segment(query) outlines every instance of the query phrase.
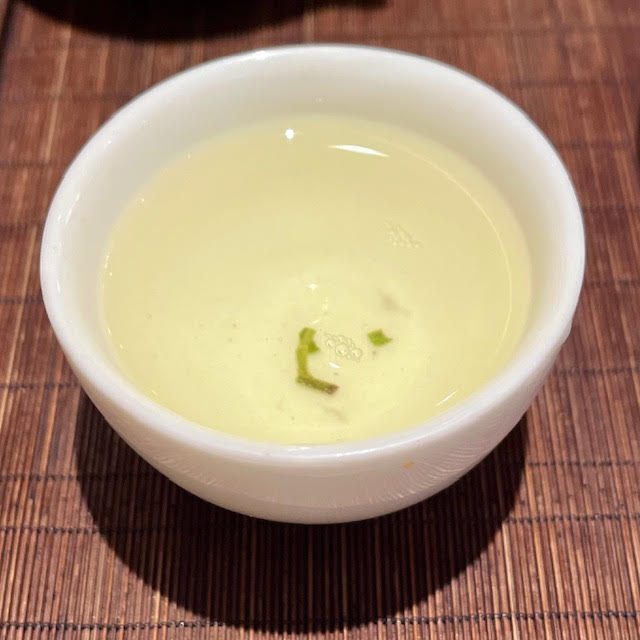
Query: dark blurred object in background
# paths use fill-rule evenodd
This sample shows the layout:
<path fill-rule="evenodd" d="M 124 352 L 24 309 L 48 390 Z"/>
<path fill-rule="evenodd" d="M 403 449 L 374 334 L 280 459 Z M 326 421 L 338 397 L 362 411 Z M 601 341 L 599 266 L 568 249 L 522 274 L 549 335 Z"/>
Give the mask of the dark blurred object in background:
<path fill-rule="evenodd" d="M 224 33 L 243 32 L 260 26 L 276 24 L 296 17 L 305 12 L 331 5 L 370 7 L 374 8 L 385 4 L 386 0 L 184 0 L 177 1 L 157 0 L 22 0 L 45 14 L 83 29 L 134 39 L 183 39 L 218 35 Z"/>

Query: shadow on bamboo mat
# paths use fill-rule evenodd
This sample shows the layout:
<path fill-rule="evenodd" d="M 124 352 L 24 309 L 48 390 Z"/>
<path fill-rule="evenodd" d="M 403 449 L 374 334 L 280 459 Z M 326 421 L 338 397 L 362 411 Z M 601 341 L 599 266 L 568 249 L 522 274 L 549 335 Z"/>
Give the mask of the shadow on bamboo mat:
<path fill-rule="evenodd" d="M 90 2 L 83 0 L 23 0 L 39 11 L 79 28 L 126 38 L 148 40 L 207 37 L 237 32 L 243 32 L 264 26 L 272 26 L 301 16 L 309 5 L 305 0 L 218 0 L 211 2 L 204 0 L 183 0 L 179 2 L 167 0 L 141 0 L 134 2 L 127 0 L 97 0 Z M 384 5 L 387 0 L 313 0 L 316 11 L 323 6 L 352 6 L 370 8 Z"/>
<path fill-rule="evenodd" d="M 449 489 L 419 504 L 392 515 L 357 523 L 317 526 L 291 525 L 257 520 L 215 507 L 185 492 L 145 463 L 115 433 L 83 394 L 76 424 L 75 447 L 82 494 L 102 537 L 116 555 L 151 588 L 192 613 L 205 625 L 225 625 L 274 631 L 320 632 L 412 615 L 412 607 L 454 579 L 466 567 L 476 560 L 494 537 L 512 508 L 522 478 L 528 430 L 524 419 L 491 455 Z"/>

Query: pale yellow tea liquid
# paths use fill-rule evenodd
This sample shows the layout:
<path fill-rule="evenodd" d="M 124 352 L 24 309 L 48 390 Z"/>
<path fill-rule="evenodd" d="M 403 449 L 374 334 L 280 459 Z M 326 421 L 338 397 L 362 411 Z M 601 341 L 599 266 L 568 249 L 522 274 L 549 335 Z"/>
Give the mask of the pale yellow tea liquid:
<path fill-rule="evenodd" d="M 288 118 L 243 128 L 206 141 L 171 163 L 146 183 L 120 215 L 108 244 L 100 292 L 106 329 L 120 365 L 133 384 L 159 403 L 198 423 L 246 438 L 292 444 L 330 443 L 370 437 L 415 425 L 447 409 L 483 386 L 511 355 L 524 329 L 530 298 L 530 265 L 524 238 L 507 203 L 476 167 L 446 148 L 414 133 L 380 123 L 322 115 L 293 115 Z M 315 329 L 314 342 L 320 349 L 307 356 L 310 375 L 339 387 L 332 395 L 297 382 L 299 333 L 305 327 Z M 392 341 L 376 346 L 367 335 L 378 328 Z"/>

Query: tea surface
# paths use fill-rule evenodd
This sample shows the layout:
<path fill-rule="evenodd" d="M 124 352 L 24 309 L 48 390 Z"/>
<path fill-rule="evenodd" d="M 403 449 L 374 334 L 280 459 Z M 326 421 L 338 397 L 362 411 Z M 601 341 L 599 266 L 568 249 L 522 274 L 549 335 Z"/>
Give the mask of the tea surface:
<path fill-rule="evenodd" d="M 122 212 L 109 239 L 99 291 L 106 329 L 119 365 L 134 385 L 164 406 L 203 425 L 251 439 L 293 444 L 318 444 L 359 439 L 413 426 L 452 406 L 480 388 L 512 355 L 525 326 L 530 298 L 530 269 L 527 247 L 511 209 L 493 185 L 470 162 L 433 141 L 382 123 L 322 115 L 293 115 L 286 119 L 264 122 L 205 141 L 165 167 L 145 185 Z M 305 357 L 312 377 L 338 387 L 333 394 L 299 383 L 297 355 L 302 328 L 311 328 L 317 350 Z"/>

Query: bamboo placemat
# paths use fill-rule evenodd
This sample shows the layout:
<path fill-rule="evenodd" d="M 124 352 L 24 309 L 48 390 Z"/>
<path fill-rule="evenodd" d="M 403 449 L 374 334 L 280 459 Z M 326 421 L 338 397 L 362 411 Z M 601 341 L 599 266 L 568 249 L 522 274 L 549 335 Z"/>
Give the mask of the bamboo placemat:
<path fill-rule="evenodd" d="M 234 638 L 238 637 L 471 638 L 640 638 L 640 333 L 640 173 L 637 144 L 640 97 L 640 2 L 633 0 L 426 0 L 165 2 L 0 0 L 0 638 Z M 82 393 L 54 341 L 39 295 L 38 256 L 41 227 L 50 197 L 65 167 L 85 139 L 123 102 L 151 84 L 193 63 L 248 48 L 301 41 L 351 41 L 393 47 L 440 58 L 486 79 L 526 109 L 555 143 L 573 175 L 584 208 L 589 254 L 585 288 L 574 330 L 553 374 L 520 425 L 491 456 L 447 492 L 403 512 L 369 522 L 340 526 L 304 527 L 256 521 L 210 506 L 179 489 L 143 462 L 114 434 Z"/>

